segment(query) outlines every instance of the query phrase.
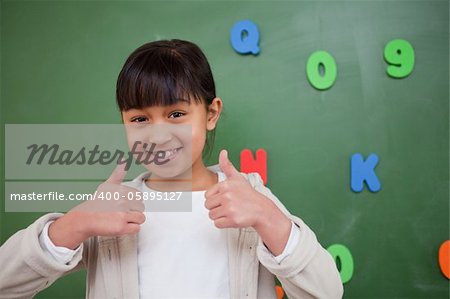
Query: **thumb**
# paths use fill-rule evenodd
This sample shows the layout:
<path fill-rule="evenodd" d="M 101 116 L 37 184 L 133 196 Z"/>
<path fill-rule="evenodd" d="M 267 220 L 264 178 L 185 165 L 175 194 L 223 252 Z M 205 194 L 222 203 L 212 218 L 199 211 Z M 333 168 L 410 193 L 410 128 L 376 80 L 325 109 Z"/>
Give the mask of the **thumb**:
<path fill-rule="evenodd" d="M 115 184 L 119 184 L 122 183 L 123 179 L 124 179 L 127 172 L 126 167 L 126 163 L 119 163 L 115 168 L 108 179 L 107 178 L 107 182 Z"/>
<path fill-rule="evenodd" d="M 237 174 L 240 174 L 238 170 L 234 167 L 232 163 L 228 158 L 228 154 L 227 150 L 221 150 L 220 154 L 219 155 L 219 166 L 220 168 L 224 173 L 228 179 L 229 179 Z"/>

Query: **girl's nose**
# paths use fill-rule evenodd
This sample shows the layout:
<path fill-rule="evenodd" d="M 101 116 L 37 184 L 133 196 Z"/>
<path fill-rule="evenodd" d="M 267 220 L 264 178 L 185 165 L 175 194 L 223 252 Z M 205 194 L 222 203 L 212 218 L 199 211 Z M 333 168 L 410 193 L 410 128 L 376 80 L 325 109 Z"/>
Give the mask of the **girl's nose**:
<path fill-rule="evenodd" d="M 149 126 L 148 127 L 146 131 L 146 138 L 149 143 L 153 143 L 158 145 L 167 143 L 171 141 L 173 137 L 173 136 L 169 127 L 167 124 L 153 124 Z"/>

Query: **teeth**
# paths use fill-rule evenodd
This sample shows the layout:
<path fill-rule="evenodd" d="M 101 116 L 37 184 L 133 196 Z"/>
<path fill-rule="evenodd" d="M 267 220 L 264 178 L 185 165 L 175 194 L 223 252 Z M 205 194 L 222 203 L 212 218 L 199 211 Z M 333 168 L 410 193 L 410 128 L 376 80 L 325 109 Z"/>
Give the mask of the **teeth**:
<path fill-rule="evenodd" d="M 164 151 L 164 157 L 167 158 L 172 156 L 178 152 L 178 149 L 171 149 L 173 150 Z M 153 152 L 145 151 L 143 151 L 147 154 L 153 155 L 154 154 Z"/>
<path fill-rule="evenodd" d="M 165 153 L 165 157 L 170 157 L 174 155 L 178 150 L 179 149 L 172 149 L 174 150 L 166 151 Z"/>

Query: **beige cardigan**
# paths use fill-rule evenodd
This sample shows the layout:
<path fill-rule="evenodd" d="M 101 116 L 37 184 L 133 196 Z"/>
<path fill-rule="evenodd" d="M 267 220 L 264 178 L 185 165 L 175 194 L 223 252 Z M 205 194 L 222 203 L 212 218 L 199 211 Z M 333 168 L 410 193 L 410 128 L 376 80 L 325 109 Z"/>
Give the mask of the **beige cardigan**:
<path fill-rule="evenodd" d="M 31 298 L 36 294 L 49 286 L 60 277 L 83 268 L 87 269 L 86 299 L 139 299 L 137 251 L 137 234 L 112 237 L 92 237 L 84 241 L 82 250 L 78 252 L 68 264 L 64 265 L 53 259 L 40 247 L 39 235 L 47 221 L 63 216 L 63 213 L 50 213 L 42 216 L 29 226 L 19 231 L 9 238 L 0 248 L 0 299 Z M 270 254 L 264 250 L 262 240 L 253 228 L 235 229 L 227 228 L 229 263 L 230 295 L 232 299 L 265 299 L 264 294 L 274 290 L 265 290 L 258 287 L 262 279 L 271 280 L 274 288 L 274 274 L 279 279 L 285 292 L 289 298 L 343 298 L 343 287 L 334 261 L 328 252 L 319 244 L 313 231 L 299 218 L 291 214 L 263 183 L 258 173 L 242 174 L 247 178 L 254 188 L 272 200 L 300 229 L 300 239 L 293 253 L 278 264 Z M 137 186 L 144 173 L 132 181 L 124 183 L 129 186 Z M 208 167 L 213 171 L 219 171 L 218 165 Z"/>

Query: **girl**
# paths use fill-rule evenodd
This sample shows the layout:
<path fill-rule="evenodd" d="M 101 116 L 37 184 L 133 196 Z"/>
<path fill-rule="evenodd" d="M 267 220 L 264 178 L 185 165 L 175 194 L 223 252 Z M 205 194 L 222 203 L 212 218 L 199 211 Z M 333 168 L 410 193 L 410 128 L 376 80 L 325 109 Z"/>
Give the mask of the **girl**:
<path fill-rule="evenodd" d="M 29 298 L 50 285 L 59 277 L 83 268 L 87 269 L 86 298 L 261 298 L 276 299 L 274 275 L 279 279 L 288 298 L 342 298 L 343 290 L 338 271 L 332 258 L 318 242 L 315 235 L 301 219 L 289 213 L 279 200 L 265 187 L 258 173 L 240 173 L 229 160 L 225 150 L 220 151 L 219 164 L 207 167 L 203 163 L 204 154 L 211 149 L 215 131 L 223 106 L 221 99 L 216 97 L 214 80 L 207 59 L 197 45 L 181 40 L 163 40 L 144 44 L 129 56 L 118 77 L 116 95 L 130 146 L 138 141 L 151 142 L 154 146 L 150 152 L 144 145 L 139 150 L 153 158 L 162 152 L 163 164 L 148 163 L 144 166 L 149 170 L 130 182 L 122 182 L 125 175 L 125 164 L 119 164 L 108 179 L 98 187 L 97 192 L 118 192 L 126 197 L 140 198 L 145 194 L 176 191 L 192 196 L 192 212 L 156 213 L 143 200 L 119 200 L 105 203 L 99 200 L 85 202 L 67 213 L 50 213 L 41 217 L 28 227 L 11 236 L 0 249 L 0 259 L 5 262 L 0 275 L 0 298 Z"/>

